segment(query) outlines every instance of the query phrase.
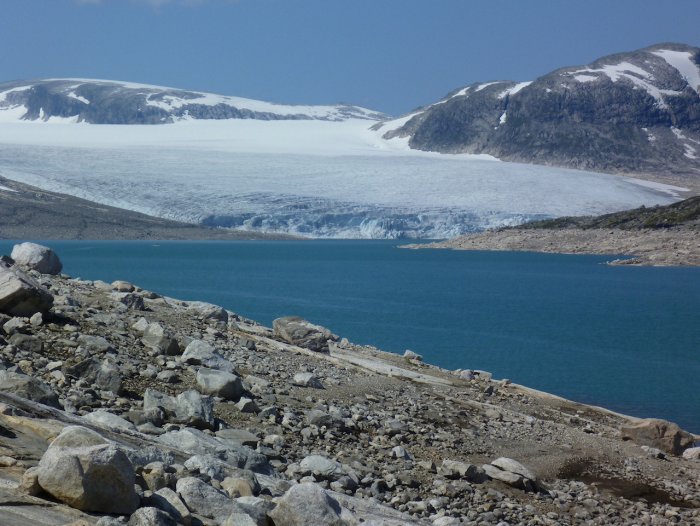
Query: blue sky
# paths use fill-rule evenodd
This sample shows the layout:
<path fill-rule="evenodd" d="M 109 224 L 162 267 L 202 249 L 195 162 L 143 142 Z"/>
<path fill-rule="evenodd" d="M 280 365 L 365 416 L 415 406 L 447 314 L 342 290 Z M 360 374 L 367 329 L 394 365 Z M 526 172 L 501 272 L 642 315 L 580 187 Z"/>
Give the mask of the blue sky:
<path fill-rule="evenodd" d="M 437 99 L 453 89 L 472 82 L 499 79 L 528 80 L 562 66 L 587 63 L 601 56 L 670 40 L 700 46 L 700 0 L 651 1 L 647 0 L 363 0 L 345 1 L 323 0 L 3 0 L 0 21 L 0 80 L 71 76 L 116 79 L 172 86 L 287 103 L 323 103 L 350 102 L 397 115 Z"/>

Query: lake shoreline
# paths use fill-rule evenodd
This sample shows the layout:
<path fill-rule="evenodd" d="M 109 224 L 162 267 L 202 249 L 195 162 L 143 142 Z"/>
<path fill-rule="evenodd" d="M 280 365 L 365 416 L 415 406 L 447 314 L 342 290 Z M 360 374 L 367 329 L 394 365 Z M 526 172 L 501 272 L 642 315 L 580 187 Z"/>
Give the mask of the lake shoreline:
<path fill-rule="evenodd" d="M 513 251 L 568 254 L 626 256 L 622 259 L 615 258 L 608 263 L 614 265 L 661 266 L 700 266 L 700 244 L 697 229 L 678 227 L 663 229 L 630 230 L 614 229 L 531 229 L 519 228 L 504 229 L 464 235 L 453 239 L 433 243 L 404 245 L 399 248 L 420 249 L 443 249 L 497 251 Z"/>

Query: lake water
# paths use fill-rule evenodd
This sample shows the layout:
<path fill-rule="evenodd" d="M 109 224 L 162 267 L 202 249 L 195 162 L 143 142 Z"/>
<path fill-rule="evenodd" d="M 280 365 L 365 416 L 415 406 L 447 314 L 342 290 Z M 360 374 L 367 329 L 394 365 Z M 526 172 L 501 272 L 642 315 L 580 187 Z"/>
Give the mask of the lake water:
<path fill-rule="evenodd" d="M 430 250 L 398 250 L 396 242 L 379 241 L 205 242 L 50 242 L 64 262 L 64 271 L 72 276 L 109 281 L 121 278 L 168 296 L 212 302 L 268 325 L 279 315 L 300 315 L 358 343 L 370 344 L 398 354 L 409 348 L 423 355 L 426 361 L 445 367 L 482 369 L 521 384 L 637 416 L 666 418 L 700 434 L 700 268 L 611 267 L 603 264 L 610 257 Z M 0 253 L 10 254 L 12 242 L 0 242 Z"/>

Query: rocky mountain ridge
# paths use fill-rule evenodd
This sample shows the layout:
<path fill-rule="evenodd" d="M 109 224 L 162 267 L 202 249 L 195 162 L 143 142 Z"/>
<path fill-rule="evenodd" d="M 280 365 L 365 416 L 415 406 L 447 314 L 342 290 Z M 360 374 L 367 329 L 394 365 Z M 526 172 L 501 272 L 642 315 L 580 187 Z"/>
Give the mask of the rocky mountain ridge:
<path fill-rule="evenodd" d="M 386 116 L 378 112 L 351 105 L 322 106 L 284 105 L 242 98 L 156 86 L 117 81 L 85 79 L 44 79 L 33 81 L 16 81 L 0 83 L 0 120 L 47 121 L 58 121 L 81 122 L 93 124 L 164 124 L 187 119 L 200 120 L 204 119 L 309 120 L 342 121 L 349 119 L 377 120 Z"/>
<path fill-rule="evenodd" d="M 374 125 L 387 138 L 407 138 L 411 148 L 446 153 L 471 153 L 490 154 L 502 160 L 560 166 L 613 173 L 672 174 L 688 179 L 696 179 L 700 173 L 700 48 L 670 43 L 603 57 L 586 66 L 566 67 L 542 76 L 531 82 L 502 81 L 472 84 L 454 91 L 438 102 L 398 119 Z"/>
<path fill-rule="evenodd" d="M 538 392 L 474 370 L 450 371 L 431 366 L 410 350 L 402 357 L 352 343 L 319 326 L 295 317 L 279 318 L 270 329 L 215 305 L 166 298 L 123 281 L 86 281 L 63 276 L 59 258 L 45 247 L 23 243 L 0 263 L 0 522 L 15 525 L 184 526 L 418 525 L 537 524 L 692 524 L 700 518 L 700 448 L 689 447 L 698 438 L 663 420 L 639 420 Z"/>

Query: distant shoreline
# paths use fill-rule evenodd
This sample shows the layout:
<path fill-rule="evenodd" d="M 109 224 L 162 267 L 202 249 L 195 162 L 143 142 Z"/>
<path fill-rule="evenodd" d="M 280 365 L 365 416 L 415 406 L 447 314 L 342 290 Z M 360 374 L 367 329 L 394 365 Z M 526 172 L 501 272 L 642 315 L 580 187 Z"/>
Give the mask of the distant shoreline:
<path fill-rule="evenodd" d="M 593 255 L 629 256 L 629 259 L 613 259 L 608 264 L 617 265 L 658 266 L 700 266 L 700 237 L 698 229 L 681 228 L 632 230 L 610 229 L 567 229 L 555 230 L 533 229 L 506 229 L 466 235 L 449 240 L 426 244 L 417 244 L 405 245 L 400 248 L 502 251 L 524 251 L 546 253 Z"/>

